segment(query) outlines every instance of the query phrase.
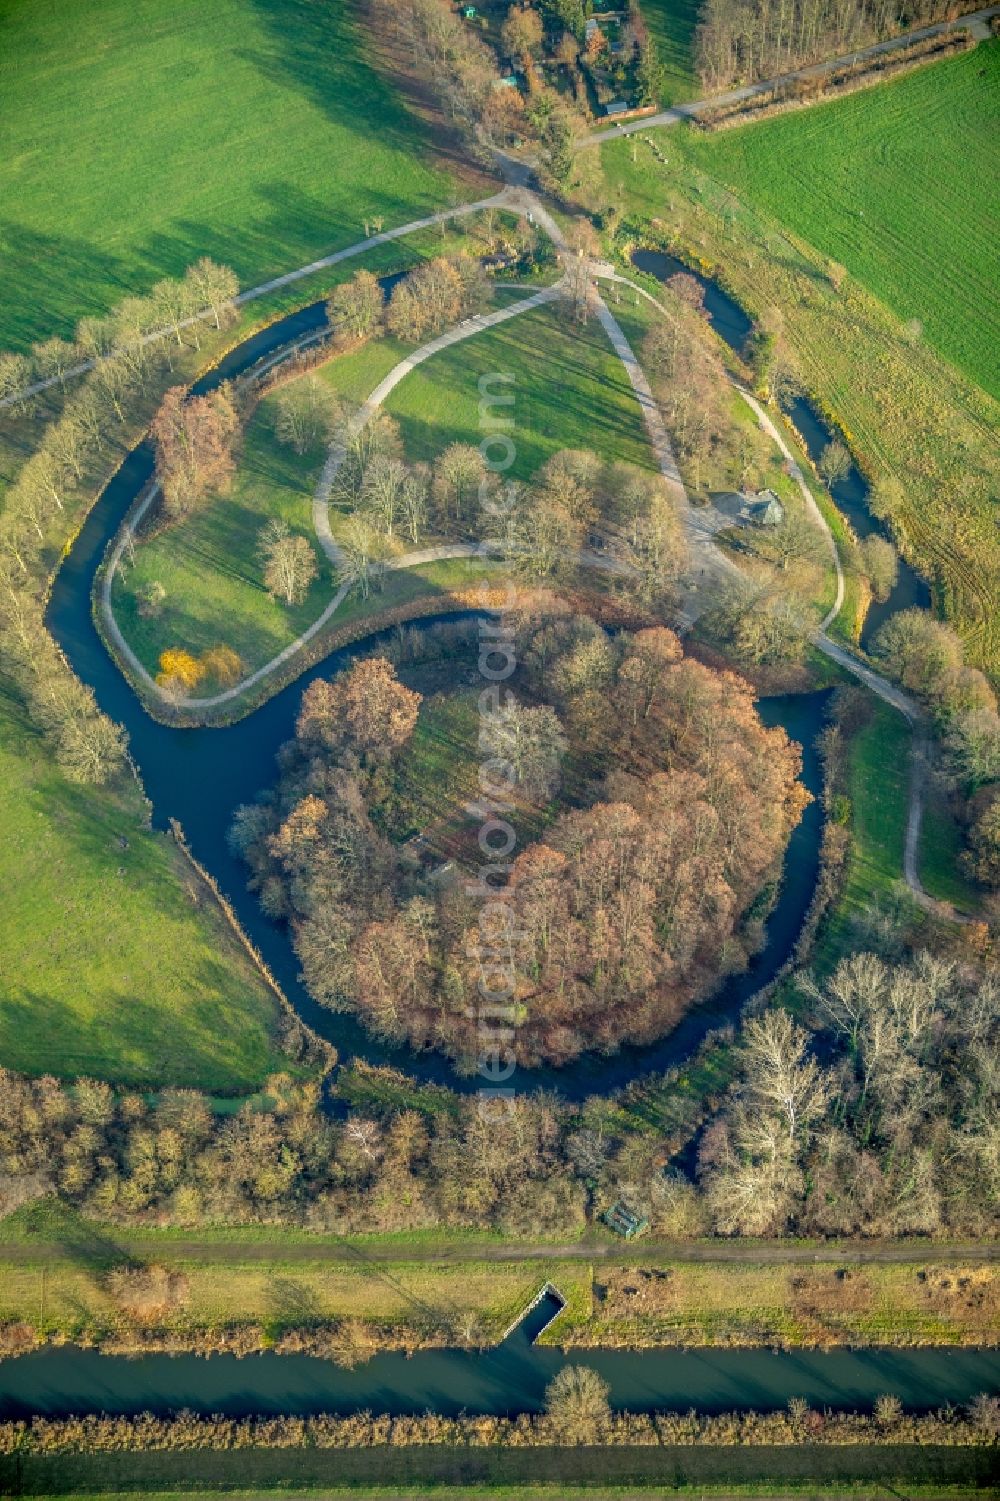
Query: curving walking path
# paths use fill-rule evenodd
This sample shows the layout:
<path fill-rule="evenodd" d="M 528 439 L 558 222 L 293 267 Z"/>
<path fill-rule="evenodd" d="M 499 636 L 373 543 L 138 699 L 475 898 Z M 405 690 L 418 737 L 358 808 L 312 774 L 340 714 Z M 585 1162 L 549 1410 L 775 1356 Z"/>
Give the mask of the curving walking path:
<path fill-rule="evenodd" d="M 480 200 L 454 206 L 365 238 L 344 248 L 242 292 L 233 299 L 234 306 L 240 307 L 324 269 L 415 232 L 487 209 L 508 207 L 518 195 L 515 189 L 506 187 L 497 193 Z M 30 398 L 66 381 L 87 373 L 95 368 L 97 360 L 87 359 L 72 366 L 61 375 L 45 378 L 0 399 L 0 410 Z M 153 330 L 141 337 L 138 343 L 144 347 L 173 335 L 176 329 L 188 329 L 214 316 L 212 309 L 207 308 L 174 324 Z"/>
<path fill-rule="evenodd" d="M 596 314 L 625 370 L 641 410 L 649 439 L 666 487 L 682 517 L 692 560 L 685 583 L 687 596 L 676 625 L 688 629 L 726 579 L 741 576 L 738 566 L 714 541 L 720 518 L 709 508 L 692 507 L 661 415 L 645 373 L 624 332 L 597 289 L 598 278 L 627 286 L 664 312 L 668 310 L 648 291 L 606 263 L 592 263 Z M 904 854 L 904 879 L 915 900 L 926 910 L 940 913 L 943 909 L 920 885 L 918 855 L 929 753 L 924 713 L 915 700 L 825 634 L 841 610 L 845 592 L 844 573 L 835 540 L 784 437 L 756 398 L 734 381 L 734 386 L 785 457 L 809 514 L 827 541 L 836 576 L 835 599 L 813 638 L 816 647 L 904 716 L 913 727 L 913 767 Z M 380 382 L 354 417 L 352 433 L 360 432 L 403 378 L 433 355 L 566 295 L 562 281 L 492 312 L 473 316 L 404 357 Z M 111 589 L 121 558 L 159 491 L 153 482 L 121 529 L 101 581 L 100 606 L 109 638 L 145 690 L 166 704 L 173 701 L 149 674 L 121 632 L 111 606 Z M 234 701 L 285 665 L 325 628 L 351 590 L 350 583 L 339 586 L 318 618 L 278 654 L 234 686 L 212 696 L 185 699 L 185 707 L 208 711 Z M 562 229 L 532 192 L 519 185 L 491 198 L 373 238 L 301 271 L 300 275 L 425 224 L 500 202 L 517 212 L 532 215 L 563 253 L 567 249 Z M 335 479 L 346 457 L 346 443 L 332 445 L 314 494 L 312 511 L 315 533 L 328 559 L 337 568 L 343 559 L 330 528 L 330 500 Z M 414 550 L 391 561 L 387 568 L 397 571 L 440 559 L 489 556 L 486 544 L 455 543 Z M 587 566 L 614 568 L 613 563 L 585 551 L 578 559 Z M 258 295 L 295 277 L 294 273 L 258 290 Z"/>
<path fill-rule="evenodd" d="M 812 640 L 818 649 L 905 717 L 913 729 L 911 779 L 904 849 L 903 875 L 914 900 L 925 910 L 964 924 L 968 919 L 941 905 L 925 891 L 918 875 L 919 843 L 930 761 L 930 744 L 924 711 L 916 700 L 825 634 L 842 609 L 845 592 L 844 573 L 835 538 L 807 484 L 800 467 L 781 432 L 760 403 L 736 381 L 732 383 L 789 463 L 789 471 L 799 488 L 810 516 L 823 535 L 836 570 L 835 599 Z M 712 556 L 718 579 L 725 570 L 730 577 L 740 572 L 735 563 L 722 553 L 713 539 L 717 528 L 711 517 L 711 508 L 692 509 L 679 477 L 661 417 L 645 377 L 622 330 L 602 301 L 602 319 L 631 379 L 646 418 L 650 438 L 668 483 L 676 478 L 675 491 L 693 550 L 698 549 L 698 557 Z M 669 312 L 648 290 L 607 264 L 595 268 L 601 278 L 629 287 L 663 312 Z M 703 597 L 687 606 L 680 623 L 691 623 L 691 612 L 705 602 Z"/>

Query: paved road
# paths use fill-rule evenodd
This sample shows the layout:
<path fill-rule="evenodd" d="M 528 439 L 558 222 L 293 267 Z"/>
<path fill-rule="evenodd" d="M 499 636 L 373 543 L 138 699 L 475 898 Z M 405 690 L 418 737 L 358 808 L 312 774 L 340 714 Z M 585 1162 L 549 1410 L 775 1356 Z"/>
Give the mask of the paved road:
<path fill-rule="evenodd" d="M 71 1260 L 94 1263 L 112 1261 L 125 1255 L 211 1264 L 331 1264 L 365 1262 L 377 1266 L 389 1263 L 459 1265 L 470 1262 L 599 1261 L 647 1264 L 686 1263 L 738 1265 L 959 1264 L 1000 1262 L 1000 1243 L 950 1242 L 937 1243 L 920 1239 L 845 1243 L 818 1241 L 679 1241 L 644 1238 L 632 1243 L 593 1234 L 571 1243 L 443 1239 L 413 1243 L 321 1236 L 309 1241 L 216 1241 L 139 1232 L 127 1233 L 95 1224 L 92 1237 L 77 1245 L 43 1241 L 0 1244 L 0 1266 L 36 1266 Z"/>
<path fill-rule="evenodd" d="M 582 149 L 656 126 L 670 126 L 686 118 L 696 117 L 701 111 L 753 98 L 795 80 L 819 77 L 840 66 L 893 52 L 918 41 L 954 30 L 968 29 L 977 41 L 990 38 L 990 19 L 1000 13 L 1000 5 L 994 5 L 974 12 L 952 21 L 944 21 L 914 30 L 865 48 L 724 93 L 673 107 L 661 112 L 600 130 L 581 138 L 577 143 L 577 149 Z"/>

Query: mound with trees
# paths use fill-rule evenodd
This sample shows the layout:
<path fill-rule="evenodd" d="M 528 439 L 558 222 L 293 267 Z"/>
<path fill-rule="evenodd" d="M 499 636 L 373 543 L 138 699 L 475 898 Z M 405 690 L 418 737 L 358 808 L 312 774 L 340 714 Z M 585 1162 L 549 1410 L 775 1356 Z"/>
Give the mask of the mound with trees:
<path fill-rule="evenodd" d="M 426 869 L 414 855 L 397 793 L 423 704 L 383 657 L 361 661 L 334 679 L 314 681 L 304 694 L 294 740 L 283 749 L 279 785 L 256 804 L 239 809 L 232 836 L 268 914 L 288 921 L 307 985 L 319 1003 L 354 1012 L 379 1036 L 419 1048 L 440 1048 L 463 1068 L 473 1067 L 480 1043 L 476 1015 L 482 946 L 504 953 L 510 980 L 513 1055 L 521 1065 L 564 1064 L 589 1049 L 609 1050 L 662 1035 L 729 970 L 743 965 L 758 933 L 755 904 L 774 875 L 807 796 L 797 781 L 799 750 L 782 731 L 763 728 L 747 683 L 684 657 L 677 637 L 664 627 L 613 636 L 594 621 L 551 604 L 524 611 L 511 622 L 519 669 L 508 686 L 480 695 L 478 747 L 470 734 L 465 756 L 485 764 L 487 783 L 500 776 L 515 822 L 541 832 L 504 861 L 504 877 L 487 902 L 469 893 L 466 875 L 497 857 L 476 847 L 477 819 L 470 815 L 471 849 L 453 868 Z"/>

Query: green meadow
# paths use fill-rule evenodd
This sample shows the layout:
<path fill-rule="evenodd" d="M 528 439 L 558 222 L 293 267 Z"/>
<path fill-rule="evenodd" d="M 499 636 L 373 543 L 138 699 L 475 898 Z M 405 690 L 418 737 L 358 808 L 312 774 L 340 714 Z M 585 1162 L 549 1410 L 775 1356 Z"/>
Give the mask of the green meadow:
<path fill-rule="evenodd" d="M 0 956 L 0 1059 L 5 1067 L 30 1074 L 91 1075 L 135 1086 L 173 1084 L 224 1092 L 249 1092 L 289 1062 L 274 1044 L 277 1004 L 219 914 L 214 902 L 167 837 L 140 828 L 141 798 L 131 783 L 123 791 L 75 787 L 60 774 L 12 701 L 0 695 L 0 798 L 4 827 L 0 848 Z"/>
<path fill-rule="evenodd" d="M 0 92 L 4 100 L 5 139 L 0 162 L 0 254 L 6 269 L 0 289 L 0 347 L 23 347 L 52 333 L 70 335 L 80 315 L 102 313 L 125 294 L 146 292 L 159 277 L 176 275 L 205 253 L 233 266 L 244 286 L 262 281 L 364 237 L 364 220 L 379 215 L 389 227 L 444 205 L 453 181 L 435 160 L 429 133 L 375 68 L 372 41 L 358 0 L 316 5 L 306 0 L 88 0 L 0 0 Z"/>
<path fill-rule="evenodd" d="M 732 187 L 836 262 L 883 301 L 907 324 L 916 319 L 928 344 L 994 396 L 1000 396 L 1000 369 L 995 358 L 1000 336 L 1000 308 L 996 296 L 1000 268 L 1000 40 L 852 96 L 712 136 L 693 133 L 663 141 L 666 150 L 681 146 L 693 165 Z"/>

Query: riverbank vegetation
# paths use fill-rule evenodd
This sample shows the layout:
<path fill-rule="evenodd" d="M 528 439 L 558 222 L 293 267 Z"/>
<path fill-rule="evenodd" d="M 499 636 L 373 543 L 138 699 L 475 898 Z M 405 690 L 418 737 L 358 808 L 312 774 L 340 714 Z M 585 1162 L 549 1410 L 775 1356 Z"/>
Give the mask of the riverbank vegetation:
<path fill-rule="evenodd" d="M 152 304 L 132 301 L 105 323 L 87 325 L 97 349 L 120 343 L 82 382 L 64 392 L 58 386 L 0 420 L 5 491 L 0 522 L 0 659 L 5 693 L 3 755 L 5 826 L 4 854 L 6 995 L 0 1005 L 5 1059 L 31 1071 L 97 1072 L 133 1085 L 155 1080 L 170 1066 L 178 1079 L 207 1088 L 251 1092 L 278 1061 L 277 1002 L 227 929 L 206 886 L 166 841 L 147 830 L 148 808 L 127 764 L 125 736 L 100 711 L 92 693 L 75 678 L 45 626 L 44 615 L 51 577 L 94 499 L 121 463 L 168 384 L 192 370 L 225 341 L 226 307 L 201 329 L 155 345 L 141 345 L 141 332 L 156 315 Z"/>
<path fill-rule="evenodd" d="M 827 0 L 799 0 L 776 15 L 745 0 L 703 0 L 699 15 L 696 49 L 697 64 L 705 90 L 716 91 L 779 75 L 826 57 L 846 54 L 909 29 L 952 18 L 955 10 L 943 0 L 922 0 L 917 6 L 877 4 L 875 0 L 863 0 L 846 14 Z"/>
<path fill-rule="evenodd" d="M 638 241 L 663 241 L 706 270 L 721 268 L 725 284 L 756 319 L 763 333 L 760 377 L 775 390 L 790 375 L 810 392 L 820 410 L 834 417 L 873 488 L 872 507 L 886 520 L 901 551 L 933 581 L 936 604 L 963 636 L 969 661 L 992 672 L 997 652 L 994 623 L 1000 616 L 993 582 L 1000 574 L 989 501 L 997 483 L 995 447 L 988 436 L 997 426 L 996 402 L 939 355 L 917 327 L 877 299 L 894 297 L 884 278 L 896 275 L 888 241 L 923 246 L 923 204 L 936 202 L 937 183 L 955 178 L 941 165 L 949 157 L 923 93 L 932 86 L 980 108 L 978 66 L 993 64 L 994 43 L 967 57 L 822 111 L 827 151 L 836 155 L 841 110 L 899 110 L 897 139 L 918 154 L 911 171 L 894 174 L 895 195 L 882 193 L 876 207 L 857 196 L 841 223 L 864 224 L 854 274 L 842 275 L 843 264 L 804 238 L 807 228 L 757 197 L 757 190 L 738 164 L 757 128 L 709 139 L 686 127 L 674 128 L 654 154 L 652 134 L 606 145 L 602 154 L 612 202 L 624 216 L 615 238 L 625 253 Z M 930 301 L 944 309 L 950 295 L 934 269 L 954 262 L 952 224 L 969 226 L 963 242 L 972 247 L 981 236 L 980 194 L 970 186 L 957 204 L 945 195 L 937 223 L 949 246 L 912 273 Z M 858 178 L 847 153 L 830 180 L 849 196 Z M 760 128 L 809 133 L 812 113 Z M 822 173 L 813 172 L 805 202 L 823 201 Z M 952 319 L 953 327 L 980 328 L 977 314 Z M 934 181 L 925 196 L 919 186 Z"/>
<path fill-rule="evenodd" d="M 991 1235 L 995 1220 L 996 1068 L 997 997 L 995 984 L 963 963 L 922 954 L 890 964 L 865 951 L 843 960 L 829 976 L 802 977 L 785 994 L 802 1021 L 775 1005 L 712 1042 L 726 1066 L 700 1073 L 698 1059 L 663 1076 L 662 1093 L 696 1096 L 692 1114 L 663 1112 L 648 1081 L 620 1099 L 568 1105 L 546 1097 L 515 1096 L 501 1118 L 487 1121 L 474 1099 L 358 1064 L 336 1076 L 337 1098 L 348 1107 L 343 1120 L 319 1112 L 317 1084 L 274 1076 L 265 1088 L 272 1105 L 218 1117 L 201 1095 L 167 1090 L 155 1102 L 85 1081 L 72 1088 L 5 1074 L 1 1142 L 7 1210 L 53 1193 L 98 1221 L 128 1225 L 292 1225 L 315 1231 L 358 1233 L 443 1227 L 492 1228 L 510 1236 L 575 1234 L 614 1203 L 624 1201 L 662 1237 L 806 1235 Z M 902 942 L 905 930 L 886 928 L 876 915 L 870 930 L 879 946 Z"/>
<path fill-rule="evenodd" d="M 249 1457 L 258 1449 L 341 1451 L 401 1446 L 539 1448 L 578 1443 L 576 1438 L 561 1439 L 559 1417 L 548 1412 L 508 1418 L 479 1415 L 448 1419 L 436 1416 L 410 1417 L 364 1414 L 342 1418 L 330 1415 L 306 1417 L 206 1418 L 187 1413 L 171 1418 L 94 1416 L 65 1419 L 34 1418 L 30 1421 L 0 1424 L 0 1452 L 5 1455 L 86 1454 L 185 1450 L 202 1454 L 220 1450 L 241 1452 Z M 758 1412 L 751 1410 L 713 1415 L 693 1413 L 609 1413 L 587 1442 L 608 1447 L 697 1447 L 900 1446 L 992 1447 L 996 1437 L 996 1399 L 984 1395 L 964 1410 L 952 1407 L 921 1413 L 904 1411 L 896 1399 L 886 1397 L 877 1414 L 829 1410 L 817 1412 L 801 1401 L 790 1403 L 788 1411 Z"/>

